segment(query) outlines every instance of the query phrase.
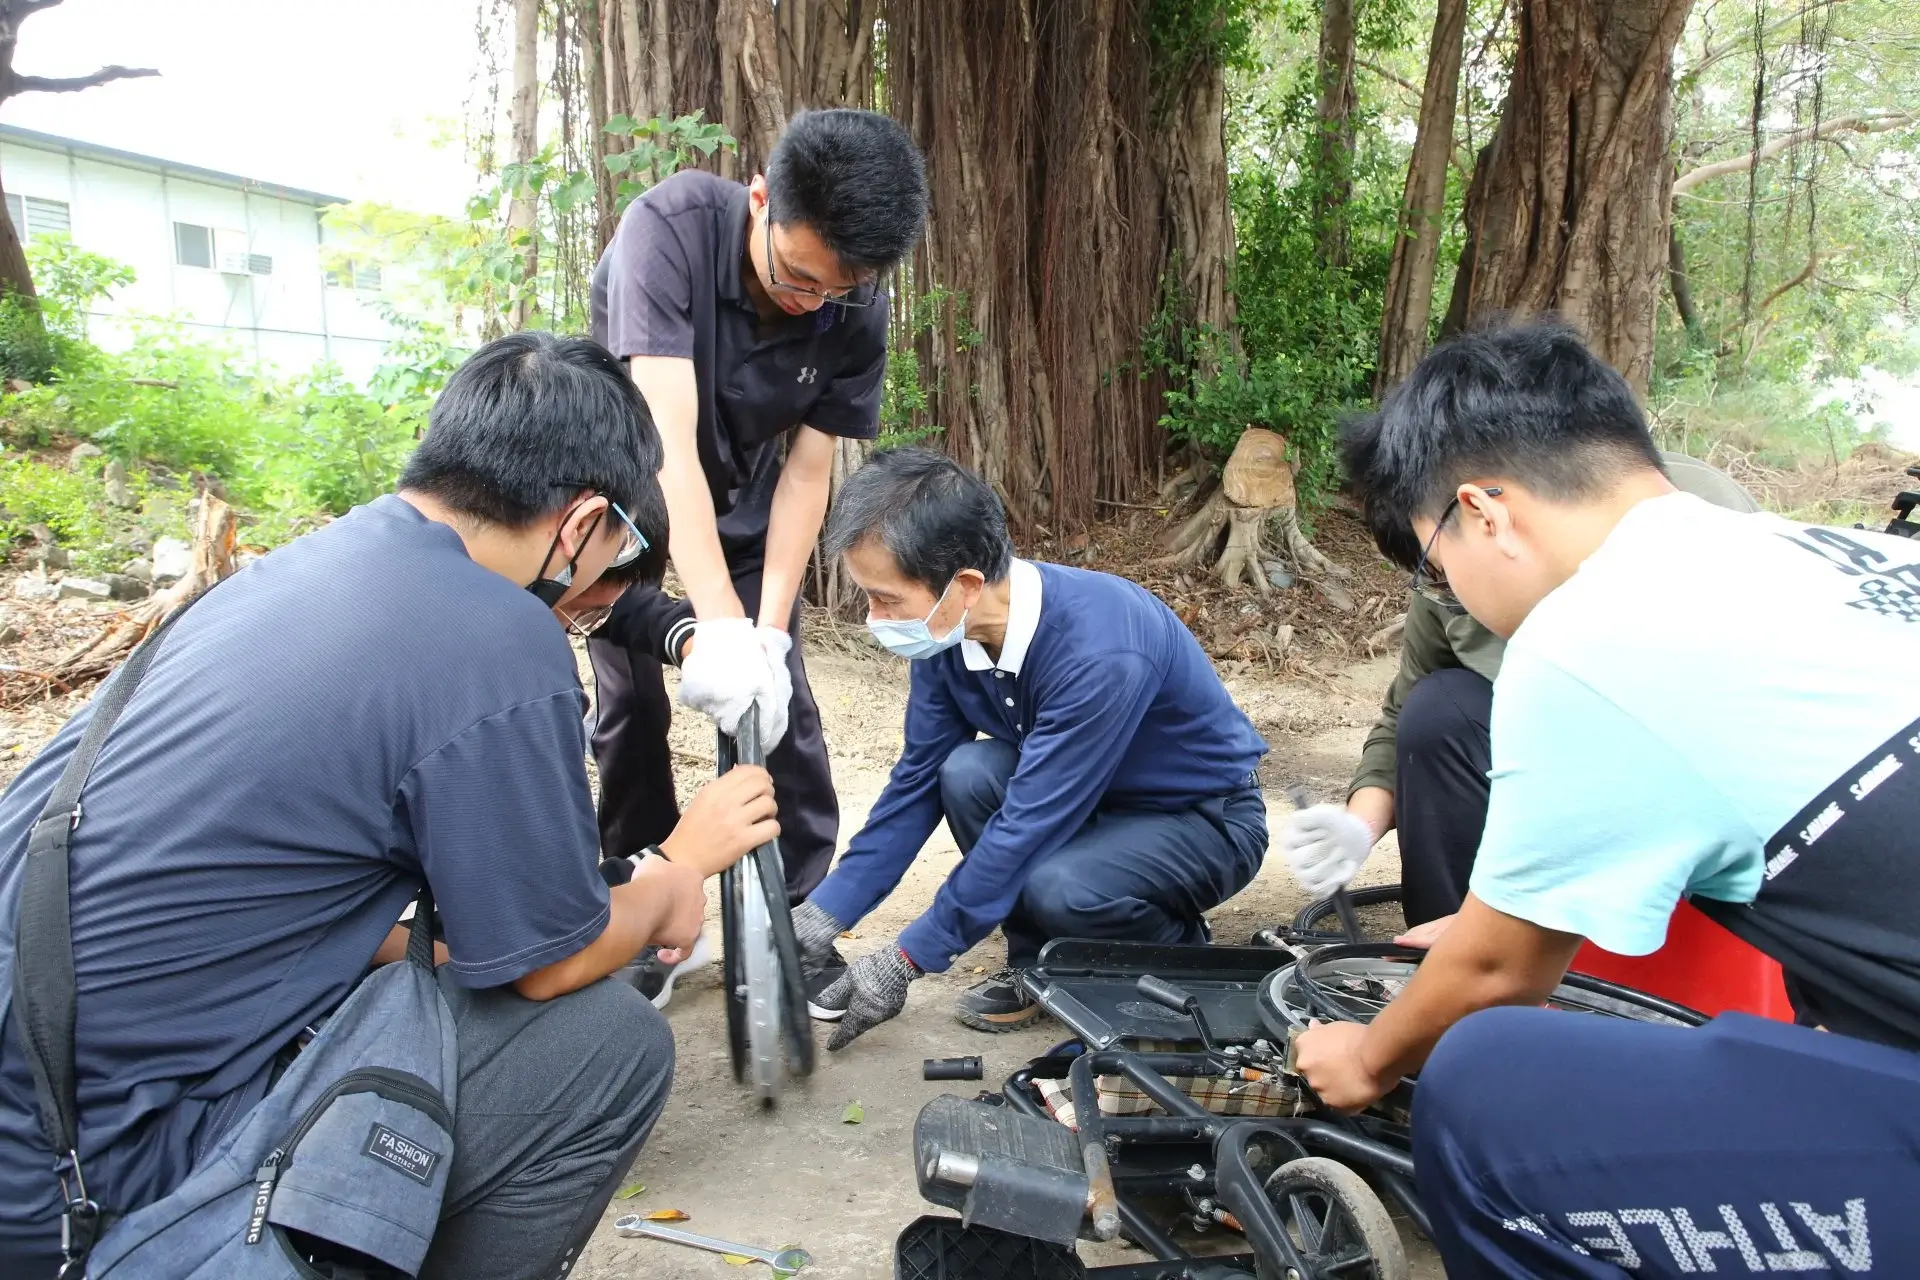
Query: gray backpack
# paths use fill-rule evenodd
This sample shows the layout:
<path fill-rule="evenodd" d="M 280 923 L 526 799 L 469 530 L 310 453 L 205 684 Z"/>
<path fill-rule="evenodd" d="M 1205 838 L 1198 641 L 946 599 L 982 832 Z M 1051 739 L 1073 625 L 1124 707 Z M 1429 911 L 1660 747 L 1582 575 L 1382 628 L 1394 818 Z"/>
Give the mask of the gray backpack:
<path fill-rule="evenodd" d="M 93 715 L 30 836 L 16 932 L 12 1019 L 31 1063 L 40 1118 L 63 1190 L 63 1278 L 103 1280 L 350 1280 L 417 1274 L 437 1226 L 451 1166 L 457 1067 L 454 1021 L 433 977 L 432 896 L 424 885 L 415 908 L 406 961 L 382 966 L 360 983 L 257 1103 L 198 1160 L 189 1176 L 168 1196 L 121 1216 L 89 1196 L 79 1153 L 74 1040 L 76 993 L 69 896 L 69 840 L 83 817 L 79 792 L 110 730 L 132 697 L 165 633 L 184 608 L 145 641 L 95 701 Z"/>

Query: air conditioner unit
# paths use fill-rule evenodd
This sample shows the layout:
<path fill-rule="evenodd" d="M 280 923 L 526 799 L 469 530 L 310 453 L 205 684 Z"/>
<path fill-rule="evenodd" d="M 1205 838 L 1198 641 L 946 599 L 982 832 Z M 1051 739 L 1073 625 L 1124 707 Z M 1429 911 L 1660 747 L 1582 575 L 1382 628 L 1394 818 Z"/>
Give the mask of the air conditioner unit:
<path fill-rule="evenodd" d="M 250 275 L 247 237 L 244 232 L 225 229 L 214 229 L 214 256 L 216 269 L 223 274 Z"/>

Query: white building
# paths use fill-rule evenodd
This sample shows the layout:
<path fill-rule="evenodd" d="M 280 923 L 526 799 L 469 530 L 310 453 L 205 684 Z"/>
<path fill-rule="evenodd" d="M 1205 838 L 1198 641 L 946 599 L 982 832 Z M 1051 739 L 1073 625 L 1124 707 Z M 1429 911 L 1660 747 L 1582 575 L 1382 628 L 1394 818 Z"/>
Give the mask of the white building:
<path fill-rule="evenodd" d="M 382 283 L 379 269 L 348 269 L 331 276 L 323 266 L 321 211 L 347 200 L 0 124 L 0 174 L 12 223 L 24 242 L 42 233 L 66 232 L 77 246 L 130 265 L 137 277 L 95 310 L 89 337 L 105 346 L 123 348 L 133 341 L 132 317 L 169 317 L 210 338 L 222 335 L 288 375 L 331 360 L 357 382 L 365 383 L 394 334 L 377 307 Z"/>

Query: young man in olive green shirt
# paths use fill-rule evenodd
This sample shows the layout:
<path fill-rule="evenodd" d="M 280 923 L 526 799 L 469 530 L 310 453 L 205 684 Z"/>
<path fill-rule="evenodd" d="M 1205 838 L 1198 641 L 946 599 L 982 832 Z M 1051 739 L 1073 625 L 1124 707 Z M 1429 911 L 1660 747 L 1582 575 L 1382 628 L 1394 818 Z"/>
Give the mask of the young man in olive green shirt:
<path fill-rule="evenodd" d="M 1500 668 L 1506 643 L 1469 616 L 1441 582 L 1410 593 L 1399 667 L 1374 727 L 1369 731 L 1345 806 L 1317 805 L 1291 814 L 1280 836 L 1291 868 L 1304 889 L 1320 898 L 1349 883 L 1384 833 L 1399 828 L 1404 918 L 1410 929 L 1454 914 L 1462 903 L 1488 809 L 1492 683 Z M 1670 451 L 1662 456 L 1674 486 L 1724 508 L 1747 513 L 1759 508 L 1745 489 L 1709 465 Z M 1412 569 L 1421 548 L 1401 545 L 1388 531 L 1376 531 L 1388 556 Z"/>

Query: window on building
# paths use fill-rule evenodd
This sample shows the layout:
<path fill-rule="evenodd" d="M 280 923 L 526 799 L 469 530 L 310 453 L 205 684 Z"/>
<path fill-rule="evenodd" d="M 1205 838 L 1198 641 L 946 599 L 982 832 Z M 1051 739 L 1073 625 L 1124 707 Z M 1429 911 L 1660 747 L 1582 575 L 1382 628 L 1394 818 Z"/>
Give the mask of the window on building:
<path fill-rule="evenodd" d="M 327 273 L 328 283 L 336 287 L 361 291 L 379 291 L 382 286 L 381 269 L 377 266 L 350 259 L 339 260 L 338 265 Z"/>
<path fill-rule="evenodd" d="M 213 267 L 212 230 L 206 226 L 176 222 L 174 226 L 176 245 L 176 260 L 179 265 L 206 268 Z"/>
<path fill-rule="evenodd" d="M 70 227 L 70 208 L 66 202 L 9 194 L 5 197 L 7 214 L 19 238 L 24 241 L 40 235 L 69 233 Z"/>
<path fill-rule="evenodd" d="M 70 229 L 70 209 L 66 202 L 41 199 L 29 196 L 24 201 L 29 236 L 48 234 L 67 234 Z"/>

